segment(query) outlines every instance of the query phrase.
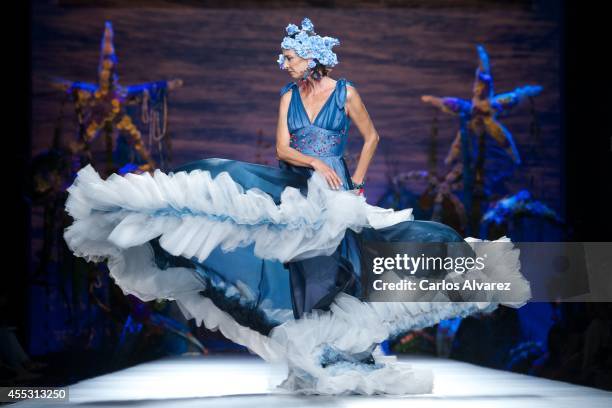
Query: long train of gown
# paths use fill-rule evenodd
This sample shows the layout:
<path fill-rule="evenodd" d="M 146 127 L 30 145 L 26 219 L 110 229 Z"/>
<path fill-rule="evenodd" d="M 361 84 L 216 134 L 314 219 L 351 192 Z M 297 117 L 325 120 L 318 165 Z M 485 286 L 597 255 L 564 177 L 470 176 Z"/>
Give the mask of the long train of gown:
<path fill-rule="evenodd" d="M 431 393 L 433 379 L 429 371 L 417 371 L 403 364 L 385 362 L 377 345 L 390 336 L 406 331 L 430 326 L 448 318 L 494 310 L 500 303 L 518 307 L 530 298 L 530 286 L 520 273 L 519 250 L 505 245 L 502 250 L 488 253 L 488 266 L 484 271 L 470 270 L 462 276 L 466 279 L 513 282 L 513 303 L 492 296 L 476 301 L 453 302 L 441 291 L 434 302 L 365 302 L 361 298 L 360 246 L 366 242 L 461 242 L 478 256 L 477 239 L 463 239 L 451 227 L 435 222 L 414 220 L 411 209 L 396 211 L 369 205 L 364 198 L 348 190 L 352 187 L 343 154 L 350 119 L 344 113 L 347 80 L 339 79 L 336 88 L 313 123 L 309 121 L 294 83 L 282 89 L 281 93 L 294 89 L 287 119 L 294 148 L 320 158 L 334 168 L 345 184 L 340 192 L 332 190 L 318 173 L 282 162 L 278 168 L 225 159 L 205 159 L 181 166 L 168 173 L 112 175 L 103 181 L 90 164 L 79 171 L 69 193 L 66 209 L 75 221 L 65 230 L 64 238 L 75 255 L 95 262 L 106 261 L 112 278 L 125 294 L 131 294 L 145 301 L 160 299 L 175 300 L 185 317 L 212 330 L 220 330 L 228 339 L 243 345 L 267 361 L 286 364 L 290 373 L 280 387 L 293 391 L 318 394 Z M 510 242 L 505 237 L 497 241 Z"/>

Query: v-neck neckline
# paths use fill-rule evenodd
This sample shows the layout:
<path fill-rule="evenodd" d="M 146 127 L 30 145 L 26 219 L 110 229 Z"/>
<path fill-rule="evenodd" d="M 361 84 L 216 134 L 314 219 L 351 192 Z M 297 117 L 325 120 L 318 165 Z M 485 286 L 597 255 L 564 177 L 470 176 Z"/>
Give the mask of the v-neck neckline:
<path fill-rule="evenodd" d="M 322 106 L 320 110 L 315 117 L 313 121 L 312 120 L 311 122 L 309 117 L 302 99 L 302 97 L 299 91 L 299 87 L 296 89 L 302 110 L 307 120 L 311 126 L 314 126 L 317 121 L 319 117 L 325 109 L 337 90 L 339 80 L 336 80 L 335 86 L 333 91 L 330 94 L 325 102 Z"/>

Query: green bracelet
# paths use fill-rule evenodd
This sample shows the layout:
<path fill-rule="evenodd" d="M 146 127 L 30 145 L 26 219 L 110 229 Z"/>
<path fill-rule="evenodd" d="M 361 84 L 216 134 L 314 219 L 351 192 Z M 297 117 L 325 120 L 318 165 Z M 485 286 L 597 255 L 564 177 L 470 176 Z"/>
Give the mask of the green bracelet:
<path fill-rule="evenodd" d="M 365 185 L 365 182 L 358 183 L 358 184 L 354 182 L 351 180 L 353 184 L 353 188 L 356 189 L 363 189 Z"/>

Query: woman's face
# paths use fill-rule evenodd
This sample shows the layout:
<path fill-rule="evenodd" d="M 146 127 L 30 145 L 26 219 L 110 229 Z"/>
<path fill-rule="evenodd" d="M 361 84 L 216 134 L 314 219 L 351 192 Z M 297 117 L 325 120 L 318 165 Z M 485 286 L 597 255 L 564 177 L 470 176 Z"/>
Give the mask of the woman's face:
<path fill-rule="evenodd" d="M 301 78 L 308 67 L 308 59 L 302 58 L 296 54 L 294 50 L 289 50 L 283 49 L 282 52 L 284 56 L 284 67 L 292 78 Z"/>

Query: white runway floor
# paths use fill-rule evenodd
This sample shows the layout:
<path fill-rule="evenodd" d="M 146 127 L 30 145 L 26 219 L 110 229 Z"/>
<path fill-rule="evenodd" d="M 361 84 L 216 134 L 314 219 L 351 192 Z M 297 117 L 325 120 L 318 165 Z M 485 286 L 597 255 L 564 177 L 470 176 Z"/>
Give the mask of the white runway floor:
<path fill-rule="evenodd" d="M 274 391 L 274 386 L 284 380 L 285 372 L 281 367 L 273 367 L 254 356 L 183 356 L 163 359 L 79 382 L 69 387 L 70 403 L 55 404 L 51 403 L 36 404 L 25 401 L 12 405 L 16 407 L 41 406 L 47 407 L 66 406 L 97 407 L 170 407 L 174 408 L 209 407 L 255 408 L 296 407 L 463 407 L 519 407 L 523 408 L 546 407 L 577 407 L 581 408 L 612 407 L 612 393 L 606 391 L 497 370 L 490 369 L 456 361 L 423 357 L 400 358 L 400 362 L 417 367 L 430 368 L 434 371 L 434 390 L 433 394 L 400 396 L 296 396 Z"/>

